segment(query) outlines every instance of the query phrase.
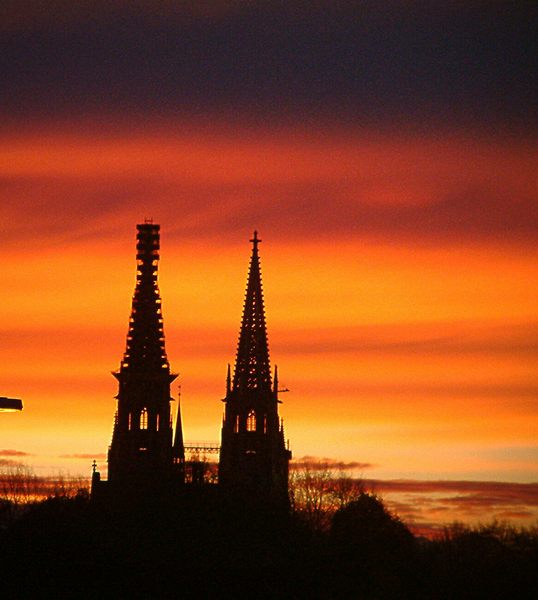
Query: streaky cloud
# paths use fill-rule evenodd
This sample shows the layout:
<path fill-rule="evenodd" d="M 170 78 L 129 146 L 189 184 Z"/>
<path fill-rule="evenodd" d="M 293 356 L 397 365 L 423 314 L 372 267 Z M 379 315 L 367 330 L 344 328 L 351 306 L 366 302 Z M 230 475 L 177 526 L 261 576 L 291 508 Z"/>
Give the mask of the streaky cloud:
<path fill-rule="evenodd" d="M 325 457 L 304 456 L 291 461 L 290 466 L 292 470 L 310 469 L 315 470 L 322 470 L 353 471 L 372 468 L 374 465 L 366 462 L 352 461 L 343 461 Z"/>
<path fill-rule="evenodd" d="M 494 521 L 509 522 L 516 525 L 528 526 L 534 524 L 538 518 L 538 483 L 523 484 L 519 483 L 472 481 L 425 481 L 403 480 L 364 480 L 365 487 L 373 490 L 380 494 L 391 509 L 397 512 L 416 534 L 434 537 L 446 527 L 455 522 L 474 524 L 478 522 L 486 523 Z"/>
<path fill-rule="evenodd" d="M 3 457 L 19 457 L 30 456 L 32 455 L 28 453 L 23 451 L 12 449 L 1 449 L 0 452 L 0 456 Z"/>
<path fill-rule="evenodd" d="M 416 245 L 499 244 L 517 244 L 534 249 L 538 240 L 538 206 L 535 201 L 536 169 L 532 146 L 492 139 L 488 142 L 407 138 L 398 141 L 382 136 L 373 141 L 359 135 L 343 142 L 338 136 L 294 140 L 284 134 L 274 140 L 266 128 L 252 142 L 246 129 L 227 140 L 201 136 L 182 140 L 164 135 L 149 138 L 125 132 L 117 139 L 88 140 L 50 135 L 40 140 L 8 137 L 0 150 L 7 160 L 0 176 L 0 204 L 10 222 L 7 238 L 30 244 L 80 242 L 112 238 L 151 207 L 159 221 L 167 224 L 170 241 L 205 239 L 231 243 L 239 229 L 249 230 L 254 223 L 274 240 L 283 242 L 298 236 L 329 242 L 344 234 L 347 239 Z M 492 142 L 505 146 L 503 154 L 492 152 Z M 404 157 L 395 163 L 394 153 Z"/>
<path fill-rule="evenodd" d="M 65 454 L 59 455 L 59 458 L 68 459 L 90 459 L 103 460 L 108 456 L 104 453 L 97 453 L 93 454 L 85 453 L 75 453 L 73 454 Z"/>

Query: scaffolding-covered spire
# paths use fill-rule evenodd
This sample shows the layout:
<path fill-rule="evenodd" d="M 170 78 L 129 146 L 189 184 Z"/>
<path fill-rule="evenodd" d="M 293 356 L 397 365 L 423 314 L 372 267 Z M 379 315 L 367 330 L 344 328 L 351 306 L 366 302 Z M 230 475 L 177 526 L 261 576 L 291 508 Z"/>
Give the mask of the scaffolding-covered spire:
<path fill-rule="evenodd" d="M 137 225 L 137 273 L 125 353 L 121 362 L 119 371 L 112 373 L 118 381 L 119 387 L 112 439 L 108 454 L 108 482 L 119 494 L 124 489 L 129 489 L 138 494 L 149 494 L 156 490 L 182 485 L 184 481 L 184 453 L 179 402 L 174 446 L 170 402 L 170 384 L 178 375 L 171 372 L 165 349 L 160 296 L 157 283 L 157 274 L 159 255 L 159 226 L 147 220 L 142 224 Z"/>
<path fill-rule="evenodd" d="M 159 226 L 147 221 L 143 224 L 137 225 L 137 277 L 136 286 L 133 298 L 126 348 L 120 370 L 122 372 L 169 373 L 170 369 L 165 349 L 161 303 L 157 279 L 159 255 Z"/>
<path fill-rule="evenodd" d="M 233 391 L 260 390 L 271 390 L 271 379 L 264 307 L 258 246 L 261 241 L 255 230 L 253 237 L 250 241 L 253 245 L 252 253 L 249 270 L 247 286 L 236 360 L 233 383 Z"/>

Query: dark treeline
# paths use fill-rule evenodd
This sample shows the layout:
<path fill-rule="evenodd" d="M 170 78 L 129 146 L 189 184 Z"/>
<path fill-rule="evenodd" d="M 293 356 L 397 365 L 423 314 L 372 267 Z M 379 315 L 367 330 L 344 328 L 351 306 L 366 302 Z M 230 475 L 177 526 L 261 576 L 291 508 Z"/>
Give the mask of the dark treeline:
<path fill-rule="evenodd" d="M 360 490 L 337 509 L 323 528 L 310 512 L 279 510 L 243 499 L 224 497 L 215 485 L 189 489 L 181 498 L 155 497 L 145 503 L 130 501 L 113 505 L 92 503 L 84 489 L 77 494 L 61 494 L 21 507 L 8 500 L 0 501 L 0 598 L 224 598 L 447 599 L 500 599 L 537 598 L 538 585 L 538 531 L 494 525 L 473 528 L 455 526 L 446 530 L 444 536 L 432 541 L 414 537 L 400 519 L 388 511 L 378 496 Z"/>

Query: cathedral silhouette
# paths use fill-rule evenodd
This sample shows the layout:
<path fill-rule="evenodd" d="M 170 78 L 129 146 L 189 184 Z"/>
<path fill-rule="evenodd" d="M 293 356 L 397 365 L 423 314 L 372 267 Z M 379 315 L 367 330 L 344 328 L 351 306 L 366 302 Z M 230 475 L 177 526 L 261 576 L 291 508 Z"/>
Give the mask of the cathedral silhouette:
<path fill-rule="evenodd" d="M 178 377 L 171 370 L 166 352 L 160 292 L 158 286 L 158 268 L 160 244 L 160 226 L 151 222 L 137 225 L 136 259 L 137 263 L 136 280 L 125 351 L 118 370 L 112 373 L 118 382 L 117 406 L 108 456 L 108 480 L 102 480 L 94 462 L 92 481 L 92 498 L 99 499 L 156 497 L 161 494 L 185 494 L 190 487 L 204 485 L 203 463 L 198 460 L 186 460 L 186 450 L 204 451 L 204 447 L 184 446 L 180 404 L 178 398 L 175 432 L 172 424 L 170 384 Z M 288 468 L 291 453 L 285 442 L 283 422 L 278 415 L 279 394 L 277 366 L 272 382 L 258 245 L 261 241 L 255 231 L 252 240 L 252 251 L 233 377 L 228 364 L 224 413 L 221 432 L 221 444 L 206 449 L 219 452 L 218 488 L 221 493 L 262 498 L 273 503 L 284 504 L 288 503 Z"/>

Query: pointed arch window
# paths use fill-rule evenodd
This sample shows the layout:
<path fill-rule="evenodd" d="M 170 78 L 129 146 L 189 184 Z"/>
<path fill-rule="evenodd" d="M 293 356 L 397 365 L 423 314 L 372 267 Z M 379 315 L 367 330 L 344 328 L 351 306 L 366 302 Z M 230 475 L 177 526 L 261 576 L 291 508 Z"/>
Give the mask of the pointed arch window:
<path fill-rule="evenodd" d="M 128 414 L 128 430 L 131 430 L 132 428 L 132 414 L 130 411 Z"/>
<path fill-rule="evenodd" d="M 234 433 L 238 433 L 239 431 L 240 418 L 239 415 L 236 415 L 236 417 L 234 427 Z"/>
<path fill-rule="evenodd" d="M 141 410 L 140 415 L 140 429 L 143 430 L 147 430 L 148 428 L 148 412 L 146 408 L 145 407 Z"/>
<path fill-rule="evenodd" d="M 160 416 L 158 413 L 156 416 L 156 431 L 159 431 L 160 423 Z"/>
<path fill-rule="evenodd" d="M 256 431 L 256 417 L 255 412 L 256 411 L 252 410 L 248 413 L 247 417 L 246 426 L 247 431 L 252 432 Z"/>
<path fill-rule="evenodd" d="M 263 429 L 265 435 L 267 432 L 267 416 L 268 415 L 264 414 L 263 423 Z"/>

